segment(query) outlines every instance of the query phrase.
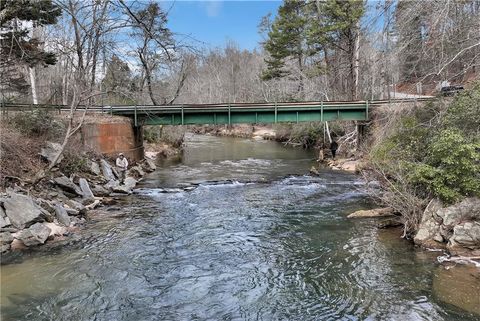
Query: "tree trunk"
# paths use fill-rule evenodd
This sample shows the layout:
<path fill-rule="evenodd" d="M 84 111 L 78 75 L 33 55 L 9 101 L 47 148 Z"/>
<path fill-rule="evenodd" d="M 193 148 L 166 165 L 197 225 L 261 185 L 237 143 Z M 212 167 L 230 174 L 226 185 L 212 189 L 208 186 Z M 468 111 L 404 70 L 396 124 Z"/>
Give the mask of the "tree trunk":
<path fill-rule="evenodd" d="M 355 28 L 355 34 L 354 32 L 355 38 L 353 55 L 353 59 L 352 66 L 353 64 L 352 77 L 352 100 L 357 100 L 358 98 L 358 93 L 359 71 L 359 65 L 360 43 L 360 20 L 358 20 L 358 21 Z"/>
<path fill-rule="evenodd" d="M 38 103 L 38 99 L 36 87 L 36 78 L 35 67 L 28 67 L 29 74 L 30 78 L 31 89 L 32 97 L 32 101 L 34 105 L 37 105 Z"/>

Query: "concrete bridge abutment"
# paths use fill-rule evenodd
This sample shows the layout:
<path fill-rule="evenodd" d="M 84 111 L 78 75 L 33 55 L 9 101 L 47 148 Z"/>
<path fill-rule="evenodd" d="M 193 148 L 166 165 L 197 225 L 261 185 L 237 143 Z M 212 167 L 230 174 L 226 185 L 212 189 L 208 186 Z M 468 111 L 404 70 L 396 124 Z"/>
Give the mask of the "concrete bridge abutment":
<path fill-rule="evenodd" d="M 143 135 L 143 126 L 134 126 L 132 119 L 121 117 L 112 117 L 109 119 L 103 119 L 84 123 L 81 130 L 81 135 L 84 146 L 88 147 L 97 152 L 110 157 L 116 157 L 119 153 L 123 153 L 128 159 L 137 161 L 142 160 L 144 156 Z"/>

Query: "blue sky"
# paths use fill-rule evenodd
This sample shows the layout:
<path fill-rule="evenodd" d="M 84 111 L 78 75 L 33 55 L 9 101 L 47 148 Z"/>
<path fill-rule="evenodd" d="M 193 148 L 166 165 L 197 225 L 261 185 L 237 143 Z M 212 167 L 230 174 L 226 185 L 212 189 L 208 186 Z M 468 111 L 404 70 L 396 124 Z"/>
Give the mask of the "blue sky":
<path fill-rule="evenodd" d="M 164 10 L 169 10 L 169 28 L 174 32 L 189 36 L 204 43 L 208 47 L 224 47 L 228 40 L 232 40 L 238 44 L 240 48 L 251 50 L 259 46 L 259 42 L 261 38 L 257 31 L 257 27 L 262 17 L 270 12 L 275 15 L 279 6 L 281 5 L 281 1 L 214 1 L 177 1 L 162 1 L 160 3 Z"/>

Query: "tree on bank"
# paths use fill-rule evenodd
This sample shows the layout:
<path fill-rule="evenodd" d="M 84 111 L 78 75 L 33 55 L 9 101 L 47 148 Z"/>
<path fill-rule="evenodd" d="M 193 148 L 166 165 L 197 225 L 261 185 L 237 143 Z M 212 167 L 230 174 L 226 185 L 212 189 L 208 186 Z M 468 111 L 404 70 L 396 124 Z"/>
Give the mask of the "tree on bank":
<path fill-rule="evenodd" d="M 36 87 L 35 66 L 41 66 L 45 67 L 56 63 L 56 57 L 54 52 L 49 51 L 44 48 L 44 44 L 38 36 L 33 34 L 33 30 L 47 25 L 51 25 L 56 23 L 58 18 L 61 14 L 61 9 L 50 0 L 4 0 L 0 2 L 0 67 L 2 71 L 0 86 L 2 93 L 15 92 L 25 92 L 28 87 L 24 72 L 19 66 L 24 67 L 28 72 L 30 76 L 30 85 L 34 104 L 38 103 Z"/>

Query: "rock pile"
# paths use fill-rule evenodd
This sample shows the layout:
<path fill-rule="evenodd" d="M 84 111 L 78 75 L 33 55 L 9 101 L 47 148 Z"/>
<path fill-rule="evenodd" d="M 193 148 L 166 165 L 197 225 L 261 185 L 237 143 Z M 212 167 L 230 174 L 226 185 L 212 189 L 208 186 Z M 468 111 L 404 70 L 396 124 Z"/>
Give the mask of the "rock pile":
<path fill-rule="evenodd" d="M 131 194 L 138 181 L 147 172 L 152 172 L 156 168 L 154 163 L 149 159 L 136 166 L 132 167 L 128 172 L 124 184 L 121 185 L 116 174 L 115 168 L 111 166 L 107 160 L 101 159 L 100 164 L 95 161 L 89 161 L 89 173 L 85 173 L 84 177 L 67 177 L 61 173 L 55 172 L 56 176 L 51 178 L 47 187 L 37 195 L 26 195 L 24 190 L 20 188 L 14 189 L 7 189 L 6 193 L 0 195 L 0 252 L 4 253 L 12 249 L 37 246 L 57 237 L 62 237 L 68 235 L 74 227 L 86 221 L 88 211 L 103 204 L 107 205 L 116 193 Z M 48 159 L 50 151 L 46 149 L 44 157 Z M 53 150 L 55 146 L 48 146 Z"/>

